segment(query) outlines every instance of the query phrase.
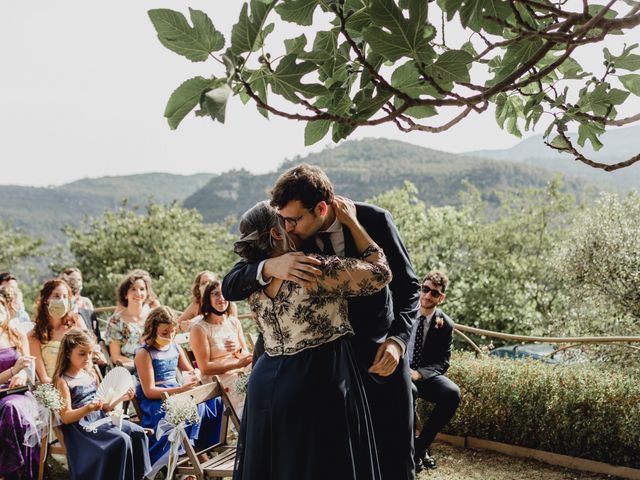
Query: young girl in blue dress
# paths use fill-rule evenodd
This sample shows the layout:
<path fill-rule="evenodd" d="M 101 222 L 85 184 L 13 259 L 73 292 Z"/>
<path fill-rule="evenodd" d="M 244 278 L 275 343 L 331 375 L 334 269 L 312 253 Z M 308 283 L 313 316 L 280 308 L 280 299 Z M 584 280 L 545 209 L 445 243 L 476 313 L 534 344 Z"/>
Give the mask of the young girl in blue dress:
<path fill-rule="evenodd" d="M 65 405 L 59 413 L 62 423 L 61 427 L 67 452 L 70 479 L 99 479 L 110 480 L 114 479 L 139 480 L 151 471 L 148 450 L 148 441 L 143 428 L 123 419 L 122 430 L 109 422 L 101 425 L 94 431 L 86 431 L 84 427 L 105 417 L 105 412 L 112 410 L 115 405 L 104 403 L 96 398 L 97 380 L 94 374 L 90 371 L 93 348 L 93 342 L 86 331 L 72 329 L 62 337 L 53 379 L 54 384 L 65 401 Z M 127 394 L 130 399 L 133 395 L 133 387 Z"/>
<path fill-rule="evenodd" d="M 162 394 L 166 391 L 169 395 L 191 390 L 199 383 L 199 379 L 181 347 L 176 344 L 174 339 L 178 326 L 176 316 L 170 308 L 162 306 L 151 311 L 146 319 L 143 336 L 144 344 L 138 350 L 135 357 L 136 395 L 142 413 L 141 426 L 156 429 L 158 424 L 164 416 Z M 186 428 L 187 433 L 197 449 L 202 449 L 219 442 L 223 406 L 218 397 L 198 406 L 201 422 Z M 151 439 L 150 454 L 152 466 L 150 477 L 167 464 L 170 446 L 167 435 L 157 439 Z M 182 385 L 176 380 L 176 372 L 178 368 L 189 375 L 190 380 Z"/>

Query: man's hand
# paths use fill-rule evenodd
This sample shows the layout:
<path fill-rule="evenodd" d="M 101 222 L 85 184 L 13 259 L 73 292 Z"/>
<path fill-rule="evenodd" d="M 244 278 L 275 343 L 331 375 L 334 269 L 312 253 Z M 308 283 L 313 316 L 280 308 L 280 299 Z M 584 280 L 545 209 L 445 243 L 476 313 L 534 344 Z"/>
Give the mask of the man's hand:
<path fill-rule="evenodd" d="M 318 259 L 307 256 L 301 252 L 291 252 L 266 260 L 262 272 L 263 279 L 267 281 L 274 277 L 279 279 L 292 281 L 306 288 L 312 287 L 316 278 L 321 275 L 321 271 L 317 267 L 322 264 Z"/>
<path fill-rule="evenodd" d="M 399 364 L 402 353 L 400 345 L 394 339 L 387 339 L 378 349 L 372 366 L 368 370 L 369 373 L 375 373 L 381 376 L 388 376 L 392 374 Z"/>
<path fill-rule="evenodd" d="M 422 379 L 423 378 L 421 374 L 418 371 L 411 369 L 410 370 L 411 381 L 416 382 Z"/>

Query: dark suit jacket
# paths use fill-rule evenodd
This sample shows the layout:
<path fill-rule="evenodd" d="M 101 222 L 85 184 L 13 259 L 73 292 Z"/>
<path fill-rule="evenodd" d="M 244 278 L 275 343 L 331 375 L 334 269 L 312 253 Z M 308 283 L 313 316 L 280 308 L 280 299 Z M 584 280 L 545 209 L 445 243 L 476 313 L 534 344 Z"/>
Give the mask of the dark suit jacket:
<path fill-rule="evenodd" d="M 448 316 L 438 309 L 437 309 L 427 332 L 422 349 L 422 355 L 420 364 L 416 370 L 423 376 L 422 381 L 427 380 L 438 375 L 444 375 L 449 367 L 452 347 L 454 323 Z M 416 316 L 416 319 L 407 351 L 407 355 L 408 363 L 412 361 L 417 331 L 419 323 Z M 436 317 L 444 319 L 444 325 L 440 328 L 436 328 Z"/>
<path fill-rule="evenodd" d="M 385 340 L 387 336 L 396 336 L 408 346 L 411 330 L 418 310 L 419 284 L 412 267 L 409 257 L 389 212 L 376 206 L 356 202 L 357 218 L 372 238 L 384 251 L 388 259 L 393 276 L 391 283 L 381 291 L 369 296 L 349 299 L 349 318 L 356 334 L 356 339 L 370 344 L 367 356 L 375 354 L 374 346 Z M 223 295 L 230 301 L 244 300 L 252 293 L 262 287 L 256 279 L 258 264 L 249 264 L 240 260 L 224 278 L 222 286 Z M 345 257 L 359 257 L 353 239 L 348 229 L 343 227 L 345 239 Z M 306 253 L 319 252 L 314 240 L 309 240 L 302 246 Z M 372 357 L 363 361 L 371 363 Z"/>

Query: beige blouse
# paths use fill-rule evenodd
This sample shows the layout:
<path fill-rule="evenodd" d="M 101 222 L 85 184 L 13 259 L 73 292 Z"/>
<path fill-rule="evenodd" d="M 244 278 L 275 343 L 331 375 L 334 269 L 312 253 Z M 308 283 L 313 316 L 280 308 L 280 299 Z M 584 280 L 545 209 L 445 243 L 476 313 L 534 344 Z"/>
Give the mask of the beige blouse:
<path fill-rule="evenodd" d="M 202 318 L 193 325 L 193 328 L 202 328 L 205 334 L 209 345 L 210 360 L 220 359 L 224 365 L 225 362 L 232 363 L 237 362 L 237 358 L 233 354 L 225 349 L 225 340 L 232 339 L 239 343 L 240 339 L 241 326 L 239 320 L 235 317 L 225 317 L 223 323 L 219 324 L 212 324 L 206 321 Z M 218 375 L 225 386 L 230 386 L 237 377 L 238 373 L 245 369 L 234 369 Z M 207 383 L 211 382 L 212 376 L 208 375 L 202 375 L 203 382 Z"/>
<path fill-rule="evenodd" d="M 262 290 L 253 293 L 248 299 L 251 310 L 263 334 L 266 352 L 270 355 L 289 355 L 330 342 L 353 331 L 348 319 L 347 297 L 370 295 L 382 289 L 391 281 L 392 275 L 385 255 L 377 245 L 370 245 L 361 256 L 363 260 L 334 256 L 313 255 L 324 263 L 319 267 L 322 273 L 317 282 L 317 286 L 311 289 L 306 289 L 293 282 L 284 281 L 275 297 L 271 298 Z"/>

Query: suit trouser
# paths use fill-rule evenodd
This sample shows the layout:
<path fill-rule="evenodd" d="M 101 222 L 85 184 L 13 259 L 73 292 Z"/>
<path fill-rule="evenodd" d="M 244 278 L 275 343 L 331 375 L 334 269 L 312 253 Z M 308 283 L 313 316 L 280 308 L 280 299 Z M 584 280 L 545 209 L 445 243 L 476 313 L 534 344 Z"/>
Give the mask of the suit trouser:
<path fill-rule="evenodd" d="M 408 367 L 404 358 L 401 361 L 394 373 L 388 377 L 382 377 L 370 374 L 366 370 L 373 362 L 375 355 L 375 348 L 365 369 L 363 360 L 359 362 L 372 418 L 379 461 L 383 480 L 415 480 L 415 471 L 413 453 L 414 426 L 413 421 L 413 401 L 411 381 Z"/>
<path fill-rule="evenodd" d="M 437 434 L 449 421 L 454 415 L 460 403 L 460 389 L 455 383 L 443 375 L 438 375 L 425 380 L 416 382 L 417 396 L 429 402 L 435 403 L 435 408 L 425 423 L 421 432 L 415 441 L 415 452 L 417 458 L 421 458 L 430 446 Z"/>

